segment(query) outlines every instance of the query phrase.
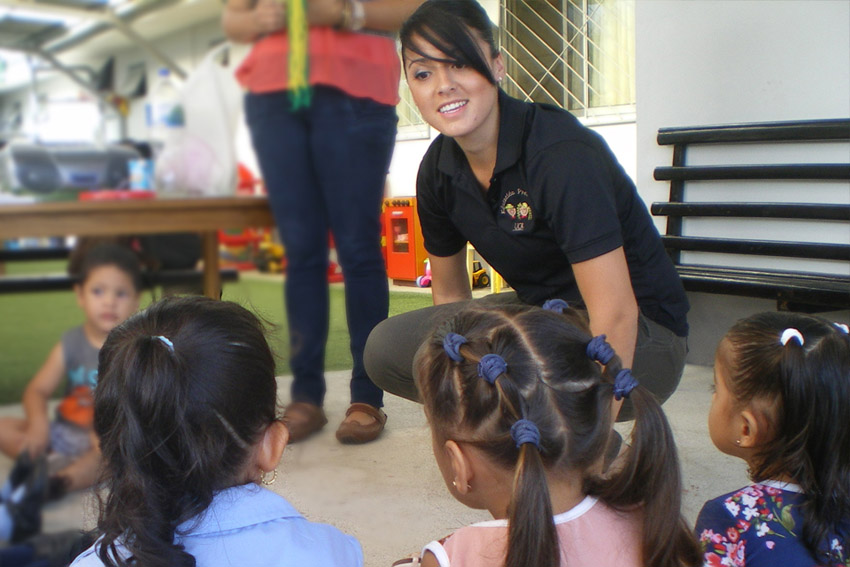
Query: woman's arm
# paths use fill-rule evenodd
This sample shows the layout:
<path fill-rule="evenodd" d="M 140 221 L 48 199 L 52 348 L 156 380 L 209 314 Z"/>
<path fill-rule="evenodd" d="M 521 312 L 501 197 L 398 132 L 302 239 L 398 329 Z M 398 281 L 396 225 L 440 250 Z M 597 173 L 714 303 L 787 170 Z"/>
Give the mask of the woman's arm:
<path fill-rule="evenodd" d="M 432 276 L 432 293 L 433 303 L 437 305 L 466 300 L 472 297 L 466 263 L 467 252 L 464 246 L 458 253 L 447 257 L 429 257 Z"/>
<path fill-rule="evenodd" d="M 285 26 L 285 1 L 277 0 L 257 0 L 256 5 L 253 0 L 228 0 L 222 16 L 222 26 L 228 39 L 240 43 L 251 43 L 263 35 L 280 30 Z M 388 32 L 397 32 L 402 24 L 424 0 L 373 0 L 368 2 L 361 2 L 363 20 L 362 28 Z M 341 26 L 345 19 L 344 12 L 349 11 L 349 19 L 356 8 L 352 5 L 355 0 L 309 0 L 307 16 L 310 26 Z"/>
<path fill-rule="evenodd" d="M 227 38 L 238 43 L 251 43 L 263 35 L 282 29 L 285 24 L 285 4 L 277 0 L 249 0 L 227 0 L 222 16 L 222 26 Z"/>
<path fill-rule="evenodd" d="M 591 331 L 594 335 L 605 334 L 609 343 L 621 359 L 624 367 L 631 367 L 637 338 L 637 328 L 639 311 L 632 287 L 626 260 L 622 246 L 612 251 L 592 259 L 572 265 L 576 281 L 589 315 Z"/>

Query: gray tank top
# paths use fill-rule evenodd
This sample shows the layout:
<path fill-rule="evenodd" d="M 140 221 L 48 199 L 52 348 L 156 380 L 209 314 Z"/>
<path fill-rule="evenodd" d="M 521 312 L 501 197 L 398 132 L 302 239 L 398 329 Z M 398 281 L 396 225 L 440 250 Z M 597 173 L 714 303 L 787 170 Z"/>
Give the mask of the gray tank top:
<path fill-rule="evenodd" d="M 66 396 L 77 386 L 88 386 L 94 390 L 97 383 L 97 373 L 99 349 L 90 344 L 83 331 L 83 327 L 79 326 L 65 332 L 62 338 L 62 347 L 66 371 L 68 379 L 65 391 Z"/>

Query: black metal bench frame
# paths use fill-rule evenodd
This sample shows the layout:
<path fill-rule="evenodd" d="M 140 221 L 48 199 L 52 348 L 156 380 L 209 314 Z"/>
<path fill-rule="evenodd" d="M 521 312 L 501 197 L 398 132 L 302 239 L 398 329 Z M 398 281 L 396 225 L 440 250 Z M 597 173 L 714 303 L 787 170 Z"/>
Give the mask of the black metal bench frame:
<path fill-rule="evenodd" d="M 40 275 L 0 276 L 0 293 L 16 293 L 71 290 L 76 282 L 70 275 L 62 273 Z M 200 270 L 190 269 L 169 269 L 167 270 L 143 271 L 143 285 L 145 289 L 151 289 L 157 286 L 201 286 L 203 282 L 203 274 Z M 69 257 L 71 249 L 63 246 L 0 250 L 0 262 L 65 259 Z M 219 269 L 221 282 L 236 282 L 239 278 L 238 270 L 230 268 Z"/>
<path fill-rule="evenodd" d="M 850 119 L 742 124 L 738 125 L 659 129 L 658 145 L 673 145 L 672 166 L 656 167 L 654 174 L 655 180 L 670 181 L 669 201 L 652 203 L 652 215 L 668 217 L 666 235 L 661 237 L 688 291 L 715 293 L 775 299 L 778 309 L 814 312 L 850 308 L 850 243 L 804 243 L 789 241 L 687 236 L 683 234 L 683 219 L 687 217 L 721 217 L 747 219 L 759 218 L 809 220 L 850 224 L 850 204 L 816 203 L 687 202 L 685 192 L 686 183 L 693 181 L 749 180 L 815 180 L 850 181 L 850 163 L 688 166 L 686 162 L 687 147 L 697 144 L 736 144 L 753 143 L 850 141 Z M 840 261 L 848 264 L 847 274 L 831 275 L 790 270 L 747 269 L 743 268 L 680 263 L 682 251 L 692 251 Z"/>

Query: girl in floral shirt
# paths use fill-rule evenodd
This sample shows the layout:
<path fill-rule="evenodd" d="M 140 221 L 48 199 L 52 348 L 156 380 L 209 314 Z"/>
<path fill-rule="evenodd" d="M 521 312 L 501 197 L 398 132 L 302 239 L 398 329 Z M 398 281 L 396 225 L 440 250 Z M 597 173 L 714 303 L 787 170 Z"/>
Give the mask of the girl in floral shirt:
<path fill-rule="evenodd" d="M 713 443 L 723 452 L 746 460 L 754 484 L 706 502 L 697 519 L 696 532 L 703 546 L 705 566 L 760 567 L 836 566 L 850 567 L 850 428 L 847 421 L 850 414 L 850 338 L 846 325 L 831 323 L 813 316 L 784 312 L 772 312 L 755 315 L 736 323 L 719 344 L 715 360 L 714 393 L 709 418 L 709 430 Z"/>

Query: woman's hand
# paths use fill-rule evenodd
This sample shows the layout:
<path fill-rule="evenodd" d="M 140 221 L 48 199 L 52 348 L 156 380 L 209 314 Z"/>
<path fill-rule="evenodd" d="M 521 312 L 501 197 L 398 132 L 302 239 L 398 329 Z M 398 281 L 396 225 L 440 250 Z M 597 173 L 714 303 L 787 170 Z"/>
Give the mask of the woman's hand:
<path fill-rule="evenodd" d="M 286 24 L 285 0 L 257 0 L 255 5 L 249 0 L 228 0 L 222 15 L 222 26 L 226 36 L 232 41 L 242 43 L 249 43 L 255 41 L 263 36 L 283 29 Z"/>
<path fill-rule="evenodd" d="M 265 35 L 282 29 L 286 23 L 286 19 L 285 2 L 278 0 L 258 0 L 257 4 L 251 12 L 258 35 Z"/>

